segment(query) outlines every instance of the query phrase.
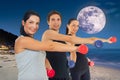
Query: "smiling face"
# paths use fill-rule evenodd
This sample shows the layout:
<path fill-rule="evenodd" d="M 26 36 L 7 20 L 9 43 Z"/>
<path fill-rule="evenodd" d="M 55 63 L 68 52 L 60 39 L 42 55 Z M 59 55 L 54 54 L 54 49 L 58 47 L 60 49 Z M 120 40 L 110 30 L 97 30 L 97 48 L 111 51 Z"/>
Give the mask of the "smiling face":
<path fill-rule="evenodd" d="M 39 27 L 40 19 L 39 17 L 35 15 L 31 15 L 26 21 L 26 23 L 23 19 L 22 22 L 22 24 L 24 28 L 24 30 L 26 33 L 27 34 L 32 37 L 33 37 L 33 36 L 37 31 Z"/>
<path fill-rule="evenodd" d="M 77 32 L 79 28 L 79 21 L 75 20 L 73 20 L 70 22 L 71 23 L 67 25 L 68 29 L 68 34 L 70 34 L 75 35 Z"/>
<path fill-rule="evenodd" d="M 60 15 L 56 14 L 54 14 L 50 16 L 48 23 L 50 29 L 57 31 L 59 31 L 59 29 L 61 25 L 61 19 Z"/>

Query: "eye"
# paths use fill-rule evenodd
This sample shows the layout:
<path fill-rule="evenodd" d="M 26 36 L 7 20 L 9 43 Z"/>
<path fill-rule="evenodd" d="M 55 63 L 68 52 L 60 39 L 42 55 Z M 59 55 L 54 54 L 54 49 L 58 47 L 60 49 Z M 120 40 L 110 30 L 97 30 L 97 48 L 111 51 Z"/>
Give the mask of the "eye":
<path fill-rule="evenodd" d="M 35 23 L 38 25 L 39 25 L 39 22 Z"/>
<path fill-rule="evenodd" d="M 51 21 L 55 21 L 54 17 L 53 19 L 52 17 Z"/>
<path fill-rule="evenodd" d="M 72 26 L 75 27 L 74 23 Z"/>
<path fill-rule="evenodd" d="M 28 22 L 31 24 L 34 22 L 32 21 Z"/>
<path fill-rule="evenodd" d="M 60 21 L 59 17 L 57 20 L 58 21 Z"/>

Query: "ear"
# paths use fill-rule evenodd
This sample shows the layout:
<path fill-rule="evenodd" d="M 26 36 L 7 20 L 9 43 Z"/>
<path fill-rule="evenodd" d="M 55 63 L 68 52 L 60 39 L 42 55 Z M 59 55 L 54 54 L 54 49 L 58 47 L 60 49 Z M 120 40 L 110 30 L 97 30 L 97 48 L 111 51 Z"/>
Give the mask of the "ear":
<path fill-rule="evenodd" d="M 23 19 L 22 21 L 22 25 L 23 27 L 25 23 Z"/>
<path fill-rule="evenodd" d="M 49 21 L 47 19 L 47 23 L 49 26 Z"/>
<path fill-rule="evenodd" d="M 67 27 L 69 30 L 69 25 L 67 23 Z"/>

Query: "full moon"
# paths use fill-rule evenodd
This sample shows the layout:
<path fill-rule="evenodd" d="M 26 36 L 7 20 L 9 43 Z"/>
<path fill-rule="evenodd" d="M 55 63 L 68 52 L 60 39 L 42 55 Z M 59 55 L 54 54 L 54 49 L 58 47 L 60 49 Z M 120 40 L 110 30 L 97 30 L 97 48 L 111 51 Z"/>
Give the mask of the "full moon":
<path fill-rule="evenodd" d="M 104 27 L 106 22 L 106 18 L 104 13 L 100 8 L 93 6 L 89 6 L 84 8 L 78 13 L 77 20 L 78 20 L 80 25 L 79 24 L 80 28 L 81 29 L 85 32 L 89 34 L 94 34 L 100 32 Z"/>

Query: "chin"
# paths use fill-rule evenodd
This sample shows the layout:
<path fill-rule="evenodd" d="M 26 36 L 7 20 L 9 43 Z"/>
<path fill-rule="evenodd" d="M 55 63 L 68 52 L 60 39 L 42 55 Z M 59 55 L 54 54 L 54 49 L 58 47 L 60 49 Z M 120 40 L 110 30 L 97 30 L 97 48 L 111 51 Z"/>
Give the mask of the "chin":
<path fill-rule="evenodd" d="M 32 36 L 37 32 L 33 32 L 28 35 Z"/>

